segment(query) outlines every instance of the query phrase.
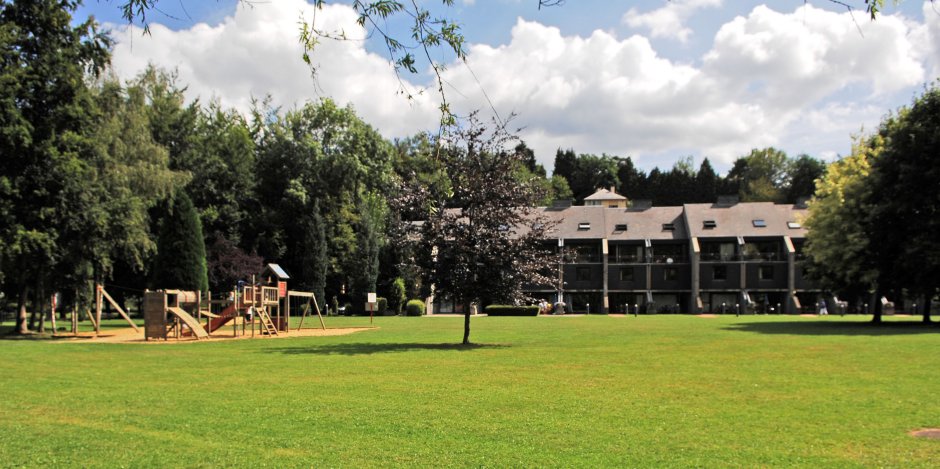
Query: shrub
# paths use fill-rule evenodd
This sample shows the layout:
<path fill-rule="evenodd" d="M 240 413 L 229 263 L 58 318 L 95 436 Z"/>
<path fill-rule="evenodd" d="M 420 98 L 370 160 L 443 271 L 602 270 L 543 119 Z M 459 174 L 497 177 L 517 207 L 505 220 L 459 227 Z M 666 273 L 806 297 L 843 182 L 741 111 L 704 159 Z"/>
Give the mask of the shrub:
<path fill-rule="evenodd" d="M 381 315 L 387 314 L 388 306 L 388 302 L 386 298 L 382 297 L 378 297 L 377 299 L 376 314 Z"/>
<path fill-rule="evenodd" d="M 489 316 L 537 316 L 539 312 L 539 307 L 535 305 L 527 306 L 499 305 L 489 305 L 485 307 L 484 312 Z"/>
<path fill-rule="evenodd" d="M 394 314 L 401 314 L 403 305 L 406 299 L 406 290 L 404 281 L 401 277 L 397 277 L 389 286 L 388 293 L 388 305 Z"/>
<path fill-rule="evenodd" d="M 413 299 L 408 301 L 405 307 L 407 317 L 408 316 L 421 316 L 425 314 L 426 307 L 424 301 L 417 299 Z"/>

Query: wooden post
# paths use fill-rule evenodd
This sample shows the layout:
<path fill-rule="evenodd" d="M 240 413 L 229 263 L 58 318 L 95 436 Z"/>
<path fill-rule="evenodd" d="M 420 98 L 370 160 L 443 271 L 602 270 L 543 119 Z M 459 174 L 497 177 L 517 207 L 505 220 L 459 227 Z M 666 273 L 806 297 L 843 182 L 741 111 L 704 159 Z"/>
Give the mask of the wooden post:
<path fill-rule="evenodd" d="M 91 312 L 88 308 L 85 309 L 86 313 L 89 318 L 90 321 L 95 329 L 97 335 L 98 328 L 98 324 L 96 323 L 94 315 Z"/>
<path fill-rule="evenodd" d="M 321 329 L 326 330 L 325 326 L 321 312 L 316 299 L 315 294 L 312 298 L 314 305 L 316 311 L 320 322 L 321 324 Z"/>
<path fill-rule="evenodd" d="M 95 293 L 95 306 L 96 310 L 95 317 L 95 332 L 96 336 L 100 334 L 100 325 L 102 309 L 102 297 L 101 292 L 102 288 L 100 284 L 96 284 Z"/>
<path fill-rule="evenodd" d="M 108 300 L 110 304 L 114 307 L 131 326 L 136 332 L 140 332 L 138 326 L 133 322 L 129 316 L 119 305 L 103 288 L 104 287 L 99 286 L 99 293 L 103 298 Z M 100 304 L 101 300 L 99 297 L 99 314 L 100 312 Z"/>
<path fill-rule="evenodd" d="M 78 319 L 78 306 L 76 302 L 73 306 L 71 317 L 71 331 L 73 335 L 77 335 Z"/>

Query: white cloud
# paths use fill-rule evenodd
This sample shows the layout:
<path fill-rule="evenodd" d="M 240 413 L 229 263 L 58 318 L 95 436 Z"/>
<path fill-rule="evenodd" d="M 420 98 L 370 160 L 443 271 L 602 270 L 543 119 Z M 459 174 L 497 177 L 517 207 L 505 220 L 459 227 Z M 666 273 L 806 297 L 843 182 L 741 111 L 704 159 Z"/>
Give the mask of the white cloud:
<path fill-rule="evenodd" d="M 447 96 L 458 113 L 489 109 L 483 90 L 501 116 L 519 113 L 513 124 L 524 128 L 521 134 L 543 164 L 550 168 L 557 148 L 574 148 L 577 152 L 633 155 L 640 165 L 670 167 L 676 155 L 707 156 L 723 167 L 752 148 L 774 145 L 793 153 L 834 154 L 848 150 L 851 132 L 873 127 L 901 94 L 910 94 L 940 62 L 940 18 L 931 12 L 924 24 L 889 15 L 856 24 L 850 16 L 807 6 L 782 14 L 761 6 L 724 24 L 716 33 L 710 50 L 699 59 L 682 62 L 662 56 L 643 35 L 620 38 L 609 32 L 596 31 L 587 36 L 566 36 L 557 28 L 518 19 L 506 45 L 469 44 L 467 62 L 476 77 L 460 64 L 450 64 L 445 73 Z M 314 57 L 320 65 L 318 88 L 303 63 L 297 39 L 300 14 L 312 17 L 311 6 L 300 0 L 285 0 L 249 7 L 240 2 L 236 12 L 214 27 L 203 24 L 177 32 L 153 23 L 151 36 L 141 36 L 138 30 L 119 30 L 113 61 L 121 77 L 131 78 L 150 62 L 175 69 L 193 97 L 216 97 L 225 105 L 247 110 L 251 98 L 271 94 L 276 104 L 289 106 L 327 95 L 341 104 L 352 103 L 358 114 L 388 137 L 404 136 L 435 127 L 439 117 L 434 86 L 410 102 L 396 93 L 399 84 L 386 58 L 366 51 L 361 41 L 324 41 Z M 355 12 L 343 5 L 331 5 L 316 14 L 322 25 L 361 37 L 363 31 L 355 25 Z M 719 3 L 713 0 L 668 3 L 697 9 Z"/>
<path fill-rule="evenodd" d="M 325 39 L 312 56 L 318 67 L 317 81 L 312 79 L 310 69 L 302 60 L 302 48 L 298 41 L 300 18 L 315 19 L 326 30 L 344 31 L 351 38 L 364 37 L 364 31 L 355 23 L 356 15 L 349 7 L 330 4 L 315 13 L 312 6 L 301 0 L 280 0 L 269 4 L 250 5 L 240 1 L 236 12 L 216 26 L 198 24 L 189 29 L 173 31 L 159 24 L 152 24 L 150 36 L 142 35 L 139 29 L 120 28 L 115 35 L 118 43 L 113 52 L 113 66 L 120 77 L 129 78 L 140 72 L 149 62 L 167 69 L 177 69 L 181 84 L 188 86 L 189 97 L 216 98 L 224 105 L 247 111 L 251 100 L 270 94 L 276 104 L 289 107 L 322 97 L 330 97 L 341 105 L 352 103 L 358 115 L 377 126 L 387 136 L 407 135 L 434 125 L 437 120 L 433 95 L 419 95 L 410 103 L 398 94 L 399 84 L 386 58 L 366 52 L 361 40 L 337 41 Z"/>
<path fill-rule="evenodd" d="M 661 37 L 675 39 L 681 42 L 685 43 L 694 31 L 684 25 L 688 19 L 697 9 L 721 6 L 722 0 L 676 0 L 667 3 L 660 8 L 641 14 L 636 8 L 632 8 L 624 14 L 621 21 L 633 28 L 645 28 L 649 30 L 652 37 L 656 38 Z"/>

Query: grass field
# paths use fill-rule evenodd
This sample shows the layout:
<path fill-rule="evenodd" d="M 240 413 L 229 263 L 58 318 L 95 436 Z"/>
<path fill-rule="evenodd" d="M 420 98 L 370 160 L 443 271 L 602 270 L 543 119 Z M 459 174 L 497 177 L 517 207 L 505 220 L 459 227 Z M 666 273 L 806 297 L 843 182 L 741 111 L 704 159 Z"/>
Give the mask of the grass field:
<path fill-rule="evenodd" d="M 345 336 L 171 344 L 93 344 L 0 340 L 0 466 L 150 467 L 155 466 L 343 466 L 480 466 L 877 467 L 936 467 L 940 458 L 940 440 L 912 439 L 908 431 L 940 425 L 940 326 L 890 322 L 878 327 L 864 323 L 868 317 L 807 318 L 774 316 L 701 318 L 692 316 L 600 317 L 473 318 L 473 347 L 457 347 L 462 328 L 461 318 L 375 318 L 379 329 Z M 328 318 L 331 327 L 368 325 L 368 318 Z"/>

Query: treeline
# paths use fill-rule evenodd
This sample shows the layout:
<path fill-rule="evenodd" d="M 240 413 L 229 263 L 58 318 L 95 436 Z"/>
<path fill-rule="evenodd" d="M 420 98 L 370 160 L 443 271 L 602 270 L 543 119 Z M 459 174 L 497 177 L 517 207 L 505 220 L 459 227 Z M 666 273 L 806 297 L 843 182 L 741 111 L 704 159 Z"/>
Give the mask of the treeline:
<path fill-rule="evenodd" d="M 577 155 L 572 149 L 558 150 L 555 157 L 552 187 L 561 187 L 553 193 L 558 198 L 573 198 L 578 204 L 599 188 L 616 188 L 618 193 L 631 200 L 646 199 L 659 206 L 673 206 L 688 203 L 713 203 L 719 195 L 737 195 L 743 201 L 767 201 L 781 203 L 795 203 L 801 198 L 812 196 L 815 189 L 815 181 L 825 173 L 826 164 L 806 154 L 791 159 L 784 152 L 771 147 L 753 150 L 747 155 L 738 158 L 726 176 L 718 175 L 706 157 L 696 169 L 692 156 L 681 159 L 669 170 L 654 168 L 646 173 L 636 167 L 630 157 L 585 154 Z"/>
<path fill-rule="evenodd" d="M 439 145 L 427 133 L 389 142 L 351 110 L 325 100 L 285 111 L 258 100 L 247 117 L 216 102 L 185 102 L 184 88 L 171 72 L 150 68 L 124 84 L 106 74 L 111 41 L 90 22 L 73 25 L 70 14 L 74 4 L 38 0 L 3 4 L 0 13 L 0 61 L 0 155 L 0 310 L 10 303 L 18 305 L 18 329 L 25 332 L 27 304 L 39 311 L 53 292 L 59 292 L 66 307 L 89 304 L 95 282 L 108 282 L 117 296 L 147 288 L 178 288 L 227 292 L 237 282 L 261 271 L 265 262 L 277 262 L 291 274 L 291 288 L 313 291 L 323 305 L 351 304 L 361 309 L 367 292 L 378 292 L 396 310 L 406 298 L 423 297 L 429 292 L 409 265 L 413 255 L 391 240 L 400 213 L 388 206 L 403 185 L 443 195 L 453 188 L 436 154 Z M 718 194 L 740 193 L 743 200 L 791 201 L 813 192 L 813 181 L 825 170 L 822 163 L 805 155 L 793 160 L 775 149 L 756 150 L 738 160 L 727 177 L 718 176 L 706 158 L 696 170 L 689 157 L 668 170 L 639 171 L 629 157 L 577 155 L 571 150 L 557 152 L 553 177 L 549 177 L 523 142 L 514 149 L 520 162 L 514 174 L 519 181 L 535 180 L 541 185 L 545 204 L 556 198 L 584 198 L 597 188 L 614 186 L 630 199 L 651 199 L 658 205 L 714 201 Z"/>

